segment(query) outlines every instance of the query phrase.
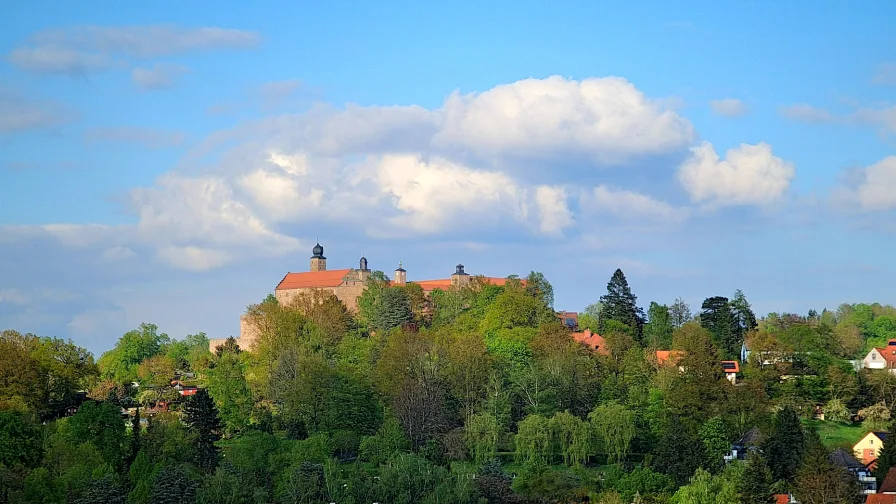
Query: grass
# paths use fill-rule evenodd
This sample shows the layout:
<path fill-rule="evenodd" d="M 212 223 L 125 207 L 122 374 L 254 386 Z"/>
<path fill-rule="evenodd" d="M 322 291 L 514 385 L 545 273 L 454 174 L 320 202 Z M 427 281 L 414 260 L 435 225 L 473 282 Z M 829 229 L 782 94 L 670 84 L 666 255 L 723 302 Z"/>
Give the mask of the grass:
<path fill-rule="evenodd" d="M 824 445 L 829 449 L 842 448 L 846 449 L 851 452 L 852 446 L 862 438 L 867 433 L 868 429 L 859 424 L 845 424 L 837 422 L 814 420 L 806 420 L 803 424 L 808 427 L 814 427 L 817 431 Z"/>

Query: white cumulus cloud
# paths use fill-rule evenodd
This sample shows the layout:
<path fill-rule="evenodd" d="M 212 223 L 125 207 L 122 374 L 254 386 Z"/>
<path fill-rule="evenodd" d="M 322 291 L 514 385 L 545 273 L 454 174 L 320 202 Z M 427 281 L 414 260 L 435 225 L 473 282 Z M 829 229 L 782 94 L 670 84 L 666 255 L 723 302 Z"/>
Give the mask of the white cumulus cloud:
<path fill-rule="evenodd" d="M 896 156 L 889 156 L 874 164 L 863 168 L 855 172 L 857 182 L 854 187 L 846 188 L 841 188 L 839 197 L 849 203 L 852 207 L 865 211 L 884 211 L 896 208 Z"/>
<path fill-rule="evenodd" d="M 743 144 L 726 152 L 725 159 L 721 159 L 711 144 L 706 142 L 692 149 L 692 155 L 679 168 L 677 175 L 679 181 L 689 194 L 692 200 L 713 207 L 743 205 L 766 205 L 778 201 L 788 190 L 796 172 L 793 164 L 773 155 L 771 146 L 765 143 L 754 145 Z"/>
<path fill-rule="evenodd" d="M 647 97 L 626 79 L 616 77 L 594 78 L 577 81 L 553 76 L 545 79 L 528 79 L 496 87 L 483 93 L 462 95 L 456 92 L 447 99 L 441 111 L 444 116 L 443 126 L 433 140 L 436 146 L 446 149 L 462 149 L 486 158 L 502 157 L 533 158 L 579 157 L 603 163 L 616 164 L 638 155 L 664 154 L 684 147 L 694 139 L 694 131 L 690 122 Z"/>
<path fill-rule="evenodd" d="M 685 220 L 688 215 L 687 209 L 676 207 L 647 195 L 627 190 L 615 189 L 602 185 L 595 188 L 582 199 L 580 204 L 584 211 L 589 211 L 612 215 L 617 218 L 625 220 L 641 220 L 645 219 L 663 223 L 679 223 Z"/>
<path fill-rule="evenodd" d="M 567 193 L 563 187 L 542 185 L 537 187 L 535 193 L 535 202 L 538 209 L 539 217 L 539 231 L 544 234 L 551 235 L 559 235 L 566 228 L 570 226 L 574 223 L 573 215 L 567 203 Z"/>

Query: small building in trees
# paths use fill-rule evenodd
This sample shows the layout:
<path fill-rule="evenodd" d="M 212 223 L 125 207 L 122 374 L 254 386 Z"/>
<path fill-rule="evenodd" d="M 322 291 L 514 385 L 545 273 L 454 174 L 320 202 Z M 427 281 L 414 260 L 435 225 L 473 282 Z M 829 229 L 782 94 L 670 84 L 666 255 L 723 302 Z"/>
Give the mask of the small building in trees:
<path fill-rule="evenodd" d="M 829 459 L 833 465 L 840 467 L 846 470 L 856 478 L 862 489 L 862 494 L 873 494 L 877 492 L 877 484 L 876 479 L 869 468 L 851 454 L 844 450 L 838 448 L 829 455 Z"/>
<path fill-rule="evenodd" d="M 757 450 L 762 439 L 760 430 L 755 426 L 747 431 L 744 435 L 732 444 L 728 453 L 724 457 L 725 462 L 730 462 L 734 460 L 745 460 L 751 451 Z"/>
<path fill-rule="evenodd" d="M 588 328 L 581 332 L 575 332 L 571 334 L 572 338 L 579 343 L 581 343 L 589 349 L 602 355 L 609 355 L 609 350 L 606 345 L 605 339 L 597 333 L 592 333 Z"/>
<path fill-rule="evenodd" d="M 573 331 L 578 331 L 578 312 L 573 312 L 561 311 L 557 312 L 557 316 L 565 327 Z"/>
<path fill-rule="evenodd" d="M 853 450 L 854 456 L 867 466 L 871 467 L 873 463 L 878 457 L 878 455 L 887 437 L 887 432 L 883 431 L 873 431 L 868 433 L 854 445 Z"/>

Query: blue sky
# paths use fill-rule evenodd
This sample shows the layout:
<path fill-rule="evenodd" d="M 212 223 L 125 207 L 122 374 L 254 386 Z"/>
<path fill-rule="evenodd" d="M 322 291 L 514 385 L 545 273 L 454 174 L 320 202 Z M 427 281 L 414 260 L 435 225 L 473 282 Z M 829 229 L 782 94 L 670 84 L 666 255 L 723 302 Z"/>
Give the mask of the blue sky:
<path fill-rule="evenodd" d="M 151 5 L 36 2 L 3 6 L 0 24 L 0 327 L 71 338 L 99 353 L 140 321 L 154 322 L 174 337 L 203 330 L 215 338 L 237 332 L 239 312 L 271 291 L 286 271 L 305 271 L 316 235 L 325 246 L 331 267 L 351 267 L 365 253 L 374 268 L 390 272 L 401 258 L 411 279 L 444 278 L 462 261 L 470 272 L 499 276 L 541 270 L 555 286 L 557 309 L 579 310 L 599 297 L 614 269 L 621 266 L 643 305 L 685 297 L 696 311 L 703 298 L 743 290 L 758 312 L 805 311 L 860 301 L 892 302 L 896 153 L 896 5 L 881 0 L 856 9 L 842 2 L 815 2 L 810 10 L 797 4 L 706 2 L 454 2 L 436 6 L 419 2 L 218 4 L 155 2 Z"/>

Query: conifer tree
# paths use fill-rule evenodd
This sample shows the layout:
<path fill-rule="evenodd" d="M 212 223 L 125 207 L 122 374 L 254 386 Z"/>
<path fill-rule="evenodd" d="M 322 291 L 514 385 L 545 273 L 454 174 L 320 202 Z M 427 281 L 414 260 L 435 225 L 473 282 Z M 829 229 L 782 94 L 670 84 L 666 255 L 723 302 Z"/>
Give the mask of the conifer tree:
<path fill-rule="evenodd" d="M 186 424 L 195 435 L 195 439 L 197 451 L 197 465 L 206 472 L 213 472 L 218 462 L 218 448 L 214 443 L 218 438 L 218 434 L 221 428 L 221 422 L 214 402 L 205 389 L 199 389 L 196 394 L 192 396 L 187 400 L 184 410 L 185 416 L 184 420 Z"/>
<path fill-rule="evenodd" d="M 140 442 L 141 428 L 140 409 L 138 404 L 134 415 L 131 420 L 132 432 L 130 442 L 130 450 L 128 455 L 127 464 L 128 468 L 132 464 L 141 448 Z"/>
<path fill-rule="evenodd" d="M 196 482 L 192 480 L 182 466 L 176 465 L 164 467 L 154 478 L 150 498 L 150 502 L 157 504 L 194 504 L 196 501 L 196 491 L 198 486 Z"/>
<path fill-rule="evenodd" d="M 847 504 L 858 504 L 864 501 L 860 486 L 854 476 L 844 468 L 836 466 L 830 459 L 828 451 L 823 445 L 816 431 L 810 429 L 806 435 L 806 451 L 803 463 L 797 474 L 794 492 L 800 503 L 811 504 L 825 504 L 832 502 Z"/>
<path fill-rule="evenodd" d="M 896 422 L 893 422 L 887 434 L 883 446 L 879 452 L 875 469 L 874 474 L 880 486 L 890 468 L 896 466 Z"/>
<path fill-rule="evenodd" d="M 774 418 L 772 431 L 763 444 L 762 448 L 770 467 L 773 477 L 777 481 L 792 482 L 802 462 L 805 449 L 805 440 L 800 421 L 795 411 L 788 406 L 778 411 Z"/>
<path fill-rule="evenodd" d="M 741 479 L 740 486 L 741 497 L 744 504 L 769 504 L 773 501 L 771 488 L 772 480 L 772 474 L 764 457 L 758 452 L 753 451 L 749 454 L 747 460 Z"/>
<path fill-rule="evenodd" d="M 607 294 L 599 298 L 602 308 L 600 313 L 599 328 L 602 333 L 606 329 L 608 321 L 615 321 L 629 327 L 636 339 L 640 340 L 645 320 L 645 315 L 642 309 L 637 306 L 637 297 L 632 293 L 625 276 L 621 269 L 616 269 L 607 286 Z"/>
<path fill-rule="evenodd" d="M 710 331 L 717 346 L 726 358 L 732 358 L 738 354 L 743 340 L 736 318 L 728 298 L 719 296 L 706 298 L 701 307 L 700 321 L 702 326 Z"/>

